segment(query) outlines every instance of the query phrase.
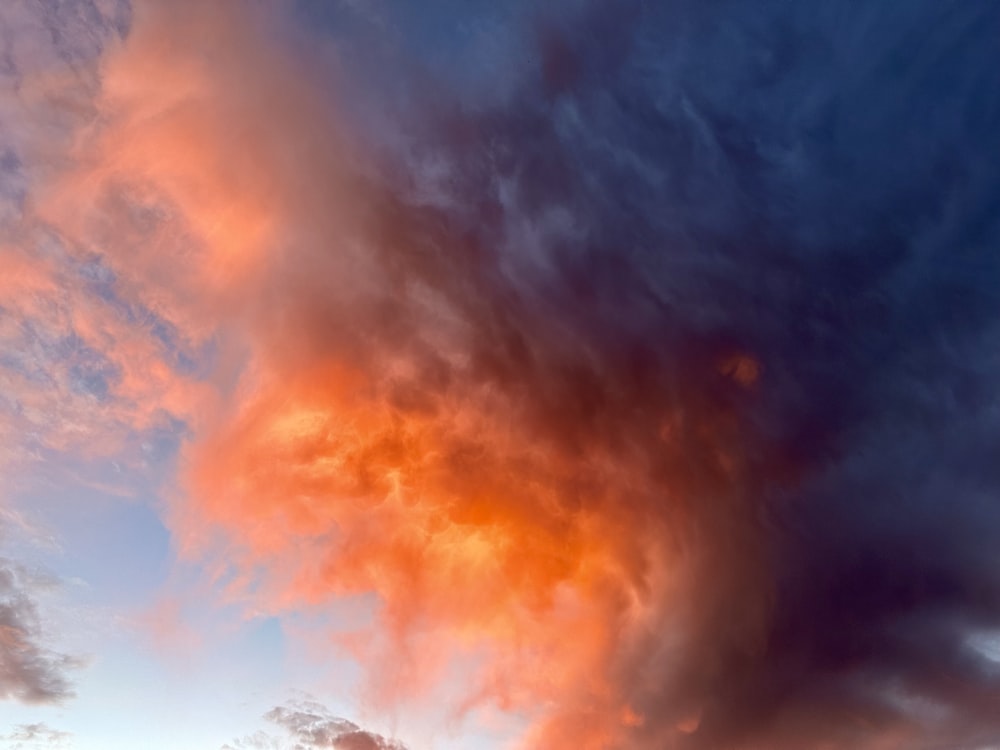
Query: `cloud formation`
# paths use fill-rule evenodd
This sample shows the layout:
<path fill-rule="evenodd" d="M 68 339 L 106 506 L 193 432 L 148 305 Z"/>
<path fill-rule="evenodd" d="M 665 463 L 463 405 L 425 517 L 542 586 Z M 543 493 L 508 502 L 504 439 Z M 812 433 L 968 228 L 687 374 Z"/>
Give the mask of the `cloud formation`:
<path fill-rule="evenodd" d="M 72 734 L 53 729 L 42 723 L 16 725 L 11 733 L 4 735 L 0 735 L 0 739 L 6 740 L 8 750 L 37 750 L 49 748 L 67 748 Z"/>
<path fill-rule="evenodd" d="M 313 748 L 330 748 L 334 750 L 405 750 L 404 746 L 397 742 L 364 730 L 352 722 L 332 715 L 324 706 L 314 701 L 299 701 L 283 706 L 277 706 L 262 717 L 284 730 L 292 745 L 264 732 L 259 732 L 235 741 L 235 745 L 225 745 L 222 750 L 236 750 L 240 748 L 259 750 L 278 749 L 288 747 L 292 750 L 309 750 Z"/>
<path fill-rule="evenodd" d="M 78 659 L 51 650 L 45 646 L 44 630 L 35 596 L 39 589 L 52 585 L 51 579 L 30 571 L 6 558 L 0 558 L 0 700 L 15 700 L 35 704 L 58 704 L 74 695 L 67 673 L 81 665 Z"/>
<path fill-rule="evenodd" d="M 333 639 L 370 668 L 369 700 L 384 708 L 434 699 L 458 718 L 490 705 L 526 719 L 525 748 L 980 748 L 997 741 L 1000 670 L 985 643 L 1000 629 L 998 352 L 1000 91 L 991 82 L 1000 54 L 992 36 L 1000 11 L 987 5 L 832 1 L 817 9 L 777 0 L 616 4 L 565 1 L 543 12 L 494 19 L 515 40 L 479 72 L 478 94 L 410 58 L 399 6 L 381 3 L 378 25 L 388 37 L 346 67 L 297 25 L 294 8 L 223 2 L 138 3 L 125 42 L 101 54 L 92 125 L 78 130 L 69 157 L 37 190 L 31 215 L 60 238 L 59 270 L 81 257 L 108 272 L 115 293 L 70 299 L 76 328 L 97 354 L 80 351 L 79 382 L 104 382 L 115 420 L 141 430 L 166 413 L 187 423 L 181 495 L 169 519 L 183 553 L 212 561 L 229 595 L 276 614 L 376 594 L 371 620 Z M 351 93 L 388 67 L 398 84 L 352 108 Z M 283 709 L 270 718 L 309 739 L 310 715 Z M 462 29 L 462 11 L 444 2 L 427 11 Z M 515 73 L 490 98 L 490 75 L 509 60 Z M 36 254 L 17 246 L 27 280 L 38 278 Z M 315 731 L 360 732 L 320 716 Z M 150 316 L 115 316 L 112 299 Z"/>
<path fill-rule="evenodd" d="M 287 731 L 303 749 L 326 747 L 338 750 L 403 750 L 403 745 L 362 729 L 354 723 L 331 715 L 322 705 L 314 703 L 303 703 L 290 706 L 277 707 L 268 712 L 264 718 Z"/>
<path fill-rule="evenodd" d="M 5 270 L 0 285 L 0 465 L 3 469 L 5 505 L 39 464 L 50 482 L 73 473 L 73 467 L 95 459 L 114 459 L 119 467 L 135 467 L 149 472 L 152 457 L 139 446 L 154 443 L 176 427 L 171 419 L 190 409 L 183 393 L 187 379 L 177 376 L 185 354 L 183 342 L 175 342 L 176 328 L 132 292 L 129 279 L 117 274 L 99 248 L 89 248 L 76 241 L 69 226 L 45 221 L 44 191 L 76 165 L 75 142 L 101 115 L 96 103 L 101 87 L 99 63 L 128 31 L 130 15 L 128 2 L 80 0 L 50 4 L 14 0 L 0 9 L 4 64 L 0 73 L 0 164 L 4 189 L 0 195 L 0 258 Z"/>

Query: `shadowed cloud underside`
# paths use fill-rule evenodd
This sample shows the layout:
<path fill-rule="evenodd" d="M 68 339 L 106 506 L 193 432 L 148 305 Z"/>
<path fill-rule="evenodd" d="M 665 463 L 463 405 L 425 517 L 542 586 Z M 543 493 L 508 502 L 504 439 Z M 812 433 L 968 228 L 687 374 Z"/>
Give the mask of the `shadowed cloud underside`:
<path fill-rule="evenodd" d="M 52 117 L 54 134 L 21 143 L 25 191 L 0 239 L 17 281 L 0 283 L 15 322 L 0 333 L 31 357 L 0 361 L 11 396 L 0 414 L 5 462 L 23 467 L 42 453 L 119 457 L 133 470 L 150 464 L 151 434 L 177 433 L 176 475 L 164 479 L 165 519 L 181 557 L 201 563 L 224 600 L 279 618 L 372 597 L 363 625 L 330 626 L 329 648 L 364 665 L 364 704 L 381 713 L 409 707 L 451 727 L 487 708 L 519 718 L 518 747 L 569 750 L 766 748 L 986 748 L 1000 740 L 1000 662 L 986 644 L 1000 630 L 1000 334 L 1000 107 L 999 9 L 987 4 L 932 2 L 803 5 L 784 1 L 569 2 L 501 10 L 430 2 L 427 17 L 451 36 L 430 55 L 401 7 L 148 0 L 71 81 L 40 70 L 11 101 Z M 266 717 L 302 745 L 364 750 L 401 747 L 311 704 L 276 708 Z"/>

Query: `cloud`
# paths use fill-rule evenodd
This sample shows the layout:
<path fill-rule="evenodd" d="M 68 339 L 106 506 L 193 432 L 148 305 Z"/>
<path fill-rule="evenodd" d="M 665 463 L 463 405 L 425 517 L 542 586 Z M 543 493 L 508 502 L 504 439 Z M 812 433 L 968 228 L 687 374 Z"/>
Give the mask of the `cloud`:
<path fill-rule="evenodd" d="M 6 747 L 10 750 L 33 750 L 37 748 L 63 748 L 68 747 L 67 741 L 72 737 L 71 733 L 55 730 L 42 723 L 16 725 L 12 733 L 0 737 L 8 743 Z"/>
<path fill-rule="evenodd" d="M 926 4 L 804 15 L 784 4 L 643 7 L 615 15 L 599 3 L 549 22 L 519 96 L 466 114 L 459 103 L 424 115 L 426 140 L 373 189 L 368 223 L 339 229 L 297 207 L 274 222 L 295 227 L 300 251 L 274 260 L 268 282 L 255 295 L 259 370 L 229 419 L 192 455 L 197 520 L 233 529 L 240 569 L 270 569 L 261 589 L 277 609 L 372 590 L 382 597 L 375 631 L 343 639 L 376 672 L 376 695 L 405 702 L 449 674 L 449 659 L 464 660 L 468 704 L 486 700 L 537 719 L 528 747 L 788 746 L 977 745 L 995 736 L 996 671 L 964 645 L 971 626 L 998 628 L 994 460 L 997 319 L 995 225 L 985 212 L 999 186 L 975 154 L 996 152 L 997 100 L 981 87 L 995 56 L 975 28 L 996 21 L 991 13 Z"/>
<path fill-rule="evenodd" d="M 154 462 L 137 447 L 175 426 L 171 419 L 186 414 L 196 385 L 177 374 L 184 357 L 185 342 L 173 340 L 177 330 L 129 291 L 129 280 L 116 273 L 101 252 L 82 247 L 72 235 L 42 217 L 44 187 L 74 166 L 74 142 L 99 114 L 100 62 L 128 31 L 130 13 L 127 2 L 79 0 L 53 5 L 15 0 L 0 9 L 6 63 L 1 74 L 0 109 L 4 114 L 0 137 L 5 190 L 0 199 L 0 258 L 6 270 L 0 284 L 3 301 L 0 328 L 0 465 L 4 467 L 6 494 L 13 494 L 32 468 L 45 463 L 48 478 L 73 473 L 73 465 L 96 459 L 116 458 L 118 467 L 149 469 Z"/>
<path fill-rule="evenodd" d="M 275 707 L 263 717 L 286 730 L 303 748 L 328 747 L 338 750 L 403 750 L 403 745 L 362 729 L 352 722 L 333 716 L 321 705 L 314 702 Z"/>
<path fill-rule="evenodd" d="M 292 750 L 308 750 L 312 748 L 330 748 L 334 750 L 405 750 L 404 746 L 397 742 L 364 730 L 354 723 L 332 715 L 324 706 L 314 701 L 300 701 L 283 706 L 279 706 L 267 712 L 263 718 L 283 729 L 292 745 L 288 745 L 279 738 L 260 732 L 235 741 L 236 745 L 225 745 L 222 750 L 234 750 L 242 748 L 261 750 L 288 748 Z"/>
<path fill-rule="evenodd" d="M 0 559 L 0 699 L 36 704 L 58 704 L 74 696 L 67 673 L 80 666 L 80 660 L 51 650 L 45 646 L 44 633 L 35 596 L 39 589 L 52 585 L 51 580 L 6 559 Z"/>
<path fill-rule="evenodd" d="M 9 409 L 12 435 L 28 414 L 60 414 L 25 422 L 58 447 L 61 424 L 149 426 L 164 412 L 186 423 L 180 494 L 168 516 L 182 554 L 210 562 L 230 597 L 274 615 L 375 594 L 371 623 L 333 639 L 367 667 L 372 705 L 433 707 L 447 723 L 491 706 L 525 719 L 527 748 L 982 747 L 996 740 L 1000 672 L 976 644 L 1000 629 L 998 420 L 998 175 L 1000 100 L 989 74 L 1000 65 L 990 30 L 1000 19 L 993 7 L 923 2 L 827 3 L 817 11 L 781 1 L 705 3 L 559 2 L 543 13 L 494 20 L 524 42 L 493 50 L 511 64 L 481 66 L 482 85 L 440 80 L 394 36 L 340 67 L 283 5 L 140 2 L 124 42 L 102 52 L 92 118 L 33 192 L 32 218 L 60 239 L 46 265 L 19 240 L 9 254 L 23 270 L 17 319 L 46 323 L 12 328 L 11 349 L 43 355 L 6 368 L 25 406 Z M 303 741 L 361 731 L 293 707 L 271 717 Z M 63 308 L 35 310 L 70 269 L 105 269 L 114 295 L 74 284 Z M 390 67 L 397 84 L 368 96 L 356 109 L 348 94 Z M 40 360 L 65 399 L 53 406 L 29 377 Z M 463 11 L 442 3 L 431 10 L 461 29 Z M 397 7 L 380 5 L 378 28 L 391 28 Z M 505 70 L 493 99 L 489 71 Z"/>

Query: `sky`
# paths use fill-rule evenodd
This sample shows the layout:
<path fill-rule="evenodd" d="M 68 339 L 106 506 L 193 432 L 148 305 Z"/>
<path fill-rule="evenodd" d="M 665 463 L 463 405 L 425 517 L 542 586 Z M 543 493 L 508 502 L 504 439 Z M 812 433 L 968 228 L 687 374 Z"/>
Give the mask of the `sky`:
<path fill-rule="evenodd" d="M 1000 747 L 1000 173 L 1000 4 L 954 0 L 545 0 L 1 0 L 0 5 L 0 750 L 990 750 Z"/>

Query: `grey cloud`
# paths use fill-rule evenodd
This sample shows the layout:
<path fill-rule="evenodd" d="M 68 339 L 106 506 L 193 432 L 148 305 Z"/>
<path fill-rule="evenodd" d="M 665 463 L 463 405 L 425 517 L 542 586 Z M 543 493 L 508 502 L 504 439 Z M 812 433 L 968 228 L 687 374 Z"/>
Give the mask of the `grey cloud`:
<path fill-rule="evenodd" d="M 280 739 L 263 731 L 259 730 L 251 734 L 234 740 L 221 746 L 220 750 L 282 750 L 282 743 Z"/>
<path fill-rule="evenodd" d="M 267 713 L 264 718 L 287 731 L 295 740 L 295 750 L 306 750 L 310 748 L 332 748 L 336 750 L 405 750 L 404 745 L 367 731 L 350 721 L 332 715 L 320 704 L 313 702 L 298 702 L 283 706 L 276 707 Z"/>
<path fill-rule="evenodd" d="M 11 750 L 43 750 L 49 748 L 66 748 L 72 736 L 70 733 L 53 729 L 42 723 L 16 725 L 11 733 L 4 735 L 0 735 L 0 739 L 7 741 L 6 749 Z"/>
<path fill-rule="evenodd" d="M 313 700 L 301 700 L 273 708 L 264 715 L 264 719 L 284 730 L 285 736 L 280 738 L 263 731 L 259 731 L 223 746 L 222 750 L 312 750 L 320 748 L 328 748 L 332 750 L 407 750 L 403 744 L 363 729 L 354 723 L 331 714 L 325 706 Z"/>
<path fill-rule="evenodd" d="M 63 702 L 74 695 L 67 673 L 80 666 L 79 660 L 46 647 L 42 623 L 34 596 L 39 587 L 51 585 L 51 581 L 9 560 L 0 558 L 0 699 L 39 704 Z"/>

